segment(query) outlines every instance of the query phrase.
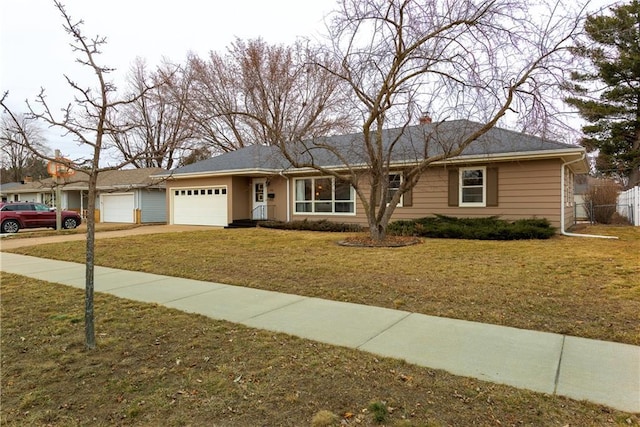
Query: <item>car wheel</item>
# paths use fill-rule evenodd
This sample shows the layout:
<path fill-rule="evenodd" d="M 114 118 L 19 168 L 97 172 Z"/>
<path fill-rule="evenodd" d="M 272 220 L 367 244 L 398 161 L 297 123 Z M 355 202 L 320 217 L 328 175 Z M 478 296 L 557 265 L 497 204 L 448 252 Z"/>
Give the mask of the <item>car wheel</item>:
<path fill-rule="evenodd" d="M 2 233 L 16 233 L 19 231 L 20 227 L 19 223 L 15 220 L 7 220 L 2 223 L 1 228 Z"/>
<path fill-rule="evenodd" d="M 74 218 L 66 218 L 63 223 L 63 228 L 66 229 L 72 229 L 77 227 L 78 225 L 77 220 Z"/>

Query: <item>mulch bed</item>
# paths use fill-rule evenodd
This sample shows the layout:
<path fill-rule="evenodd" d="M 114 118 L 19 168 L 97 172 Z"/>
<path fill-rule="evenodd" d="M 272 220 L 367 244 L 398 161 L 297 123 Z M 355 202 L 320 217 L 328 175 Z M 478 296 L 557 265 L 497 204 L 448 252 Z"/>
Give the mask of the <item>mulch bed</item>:
<path fill-rule="evenodd" d="M 342 246 L 359 247 L 403 247 L 417 244 L 421 242 L 419 238 L 412 236 L 386 236 L 384 240 L 375 240 L 366 235 L 358 236 L 345 238 L 337 243 Z"/>

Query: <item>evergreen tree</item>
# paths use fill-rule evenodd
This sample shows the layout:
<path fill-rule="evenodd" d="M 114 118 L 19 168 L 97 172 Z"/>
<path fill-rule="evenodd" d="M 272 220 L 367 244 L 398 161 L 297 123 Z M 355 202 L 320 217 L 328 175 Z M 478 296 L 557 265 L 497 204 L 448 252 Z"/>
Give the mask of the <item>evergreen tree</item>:
<path fill-rule="evenodd" d="M 572 72 L 570 88 L 573 96 L 566 99 L 567 103 L 577 108 L 580 114 L 588 123 L 582 128 L 584 135 L 581 143 L 590 152 L 597 150 L 596 169 L 605 175 L 623 179 L 629 188 L 640 184 L 640 1 L 632 0 L 630 3 L 612 7 L 609 15 L 591 15 L 586 20 L 584 30 L 589 40 L 577 45 L 574 52 L 579 57 L 588 60 L 593 66 L 593 72 Z"/>

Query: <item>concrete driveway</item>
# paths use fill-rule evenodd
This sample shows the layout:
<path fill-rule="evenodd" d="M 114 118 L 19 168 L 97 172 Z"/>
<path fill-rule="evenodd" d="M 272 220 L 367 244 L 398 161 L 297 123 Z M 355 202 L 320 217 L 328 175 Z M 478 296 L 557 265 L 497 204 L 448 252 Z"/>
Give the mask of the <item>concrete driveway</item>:
<path fill-rule="evenodd" d="M 0 239 L 0 250 L 7 250 L 21 247 L 32 246 L 41 244 L 71 241 L 86 240 L 86 226 L 84 223 L 79 229 L 80 233 L 37 237 L 31 237 L 34 232 L 43 229 L 31 230 L 22 230 L 18 233 L 8 238 L 4 238 Z M 101 230 L 98 226 L 95 235 L 96 239 L 123 237 L 135 235 L 154 234 L 204 230 L 212 230 L 218 228 L 209 226 L 175 225 L 144 225 L 138 227 L 120 230 Z"/>

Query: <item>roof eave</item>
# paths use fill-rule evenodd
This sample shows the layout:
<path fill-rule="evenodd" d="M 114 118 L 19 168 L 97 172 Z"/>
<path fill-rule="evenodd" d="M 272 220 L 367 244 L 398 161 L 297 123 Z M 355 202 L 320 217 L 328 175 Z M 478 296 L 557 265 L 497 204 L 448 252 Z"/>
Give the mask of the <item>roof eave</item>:
<path fill-rule="evenodd" d="M 586 173 L 590 170 L 586 157 L 586 150 L 580 146 L 575 148 L 571 148 L 555 150 L 547 150 L 492 154 L 470 155 L 459 156 L 436 162 L 433 165 L 441 165 L 467 163 L 474 163 L 490 161 L 496 162 L 532 160 L 551 159 L 555 158 L 560 159 L 564 162 L 582 159 L 584 161 L 571 164 L 571 168 L 577 173 Z"/>
<path fill-rule="evenodd" d="M 151 178 L 154 179 L 170 180 L 175 179 L 202 178 L 217 176 L 228 176 L 249 175 L 247 176 L 256 175 L 270 175 L 282 173 L 282 169 L 256 168 L 252 169 L 232 169 L 216 171 L 204 171 L 184 173 L 179 173 L 175 174 L 171 173 L 159 175 L 152 175 Z"/>
<path fill-rule="evenodd" d="M 545 150 L 490 154 L 463 155 L 437 161 L 431 164 L 440 166 L 467 163 L 494 162 L 534 160 L 556 158 L 566 160 L 574 160 L 584 156 L 586 150 L 581 147 L 563 149 Z M 218 176 L 259 175 L 263 174 L 271 175 L 275 174 L 300 175 L 319 172 L 310 166 L 303 168 L 279 169 L 258 168 L 248 169 L 232 169 L 216 171 L 205 171 L 175 174 L 152 175 L 151 178 L 168 180 L 175 179 L 202 178 Z M 347 171 L 352 168 L 365 168 L 367 164 L 353 164 L 349 167 L 342 165 L 333 165 L 321 166 L 325 169 L 336 171 Z M 572 164 L 572 168 L 577 173 L 588 173 L 588 165 L 586 161 Z M 419 160 L 392 161 L 391 167 L 405 167 L 417 164 Z"/>
<path fill-rule="evenodd" d="M 585 153 L 585 148 L 566 148 L 568 149 L 545 150 L 504 153 L 464 155 L 453 157 L 434 163 L 456 163 L 474 161 L 497 161 L 530 159 L 551 158 L 561 158 L 567 156 L 574 155 L 580 157 Z"/>

